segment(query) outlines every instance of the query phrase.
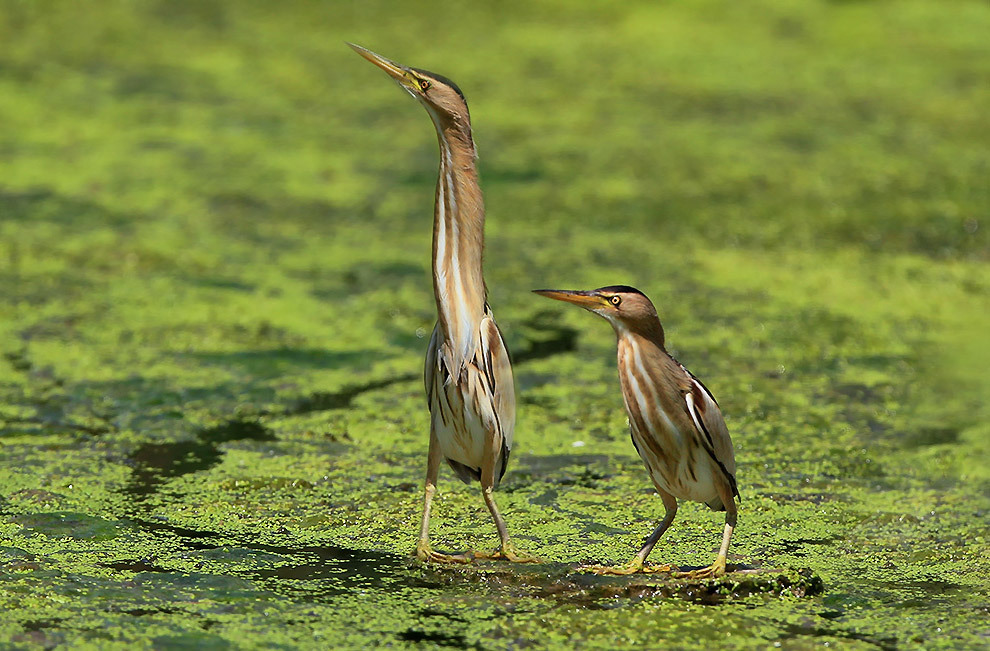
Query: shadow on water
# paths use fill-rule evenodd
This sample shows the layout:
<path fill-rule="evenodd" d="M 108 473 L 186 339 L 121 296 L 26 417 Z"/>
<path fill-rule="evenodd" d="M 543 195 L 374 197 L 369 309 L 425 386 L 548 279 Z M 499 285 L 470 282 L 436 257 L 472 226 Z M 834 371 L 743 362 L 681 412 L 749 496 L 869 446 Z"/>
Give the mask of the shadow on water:
<path fill-rule="evenodd" d="M 275 327 L 271 323 L 264 321 L 252 330 L 241 333 L 242 336 L 252 336 L 264 341 L 281 343 L 281 347 L 221 352 L 213 351 L 182 353 L 182 357 L 226 368 L 236 366 L 256 377 L 277 377 L 303 369 L 309 368 L 316 369 L 359 368 L 383 357 L 380 351 L 365 349 L 344 351 L 286 346 L 284 340 L 291 339 L 291 335 L 283 329 Z"/>
<path fill-rule="evenodd" d="M 778 553 L 788 554 L 794 556 L 805 556 L 809 553 L 805 548 L 808 546 L 827 546 L 845 540 L 845 536 L 835 535 L 819 537 L 809 537 L 785 540 L 779 541 L 775 549 L 779 550 Z"/>
<path fill-rule="evenodd" d="M 867 643 L 884 651 L 893 651 L 899 648 L 895 637 L 877 637 L 840 628 L 829 628 L 815 625 L 811 619 L 804 623 L 783 625 L 784 634 L 779 640 L 791 640 L 802 637 L 818 638 L 823 637 L 836 637 L 842 639 Z"/>
<path fill-rule="evenodd" d="M 483 648 L 476 644 L 468 644 L 466 636 L 455 634 L 454 635 L 435 632 L 428 632 L 411 628 L 397 635 L 399 639 L 407 642 L 420 643 L 426 643 L 433 646 L 469 649 L 476 649 Z"/>
<path fill-rule="evenodd" d="M 36 631 L 44 629 L 57 627 L 61 622 L 65 621 L 65 618 L 51 618 L 53 619 L 25 621 L 22 625 L 25 631 Z"/>
<path fill-rule="evenodd" d="M 196 554 L 223 553 L 231 547 L 276 555 L 283 564 L 260 569 L 231 569 L 230 573 L 274 589 L 281 594 L 305 594 L 307 599 L 332 597 L 348 593 L 356 589 L 385 589 L 394 585 L 407 567 L 406 561 L 400 556 L 353 550 L 332 546 L 283 546 L 260 543 L 241 535 L 181 527 L 139 516 L 127 519 L 137 528 L 160 537 L 169 536 L 177 540 L 179 553 Z M 167 443 L 148 443 L 138 448 L 130 457 L 135 466 L 131 480 L 125 490 L 138 506 L 159 487 L 164 480 L 208 469 L 220 462 L 223 455 L 221 443 L 246 440 L 273 441 L 276 437 L 257 421 L 232 421 L 199 432 L 194 439 Z M 140 573 L 171 573 L 160 559 L 141 558 L 132 560 L 118 560 L 104 565 L 110 569 Z M 343 403 L 371 387 L 367 385 L 346 390 L 336 399 Z M 384 386 L 403 379 L 399 378 L 377 383 Z"/>
<path fill-rule="evenodd" d="M 524 455 L 518 458 L 511 479 L 502 489 L 506 492 L 513 492 L 530 489 L 533 485 L 547 485 L 555 496 L 557 487 L 568 486 L 595 487 L 613 476 L 610 465 L 613 461 L 609 456 L 600 454 L 559 454 L 557 455 Z"/>
<path fill-rule="evenodd" d="M 414 380 L 420 377 L 418 374 L 408 373 L 402 375 L 357 385 L 348 386 L 336 392 L 318 392 L 301 399 L 286 410 L 285 414 L 298 415 L 321 411 L 344 409 L 349 408 L 353 400 L 364 393 L 388 387 L 395 384 Z"/>
<path fill-rule="evenodd" d="M 137 528 L 162 536 L 169 535 L 177 539 L 180 554 L 198 554 L 205 559 L 236 555 L 237 551 L 263 552 L 272 556 L 275 561 L 285 563 L 263 568 L 230 569 L 229 574 L 253 581 L 284 596 L 295 596 L 305 600 L 328 598 L 350 594 L 355 590 L 386 590 L 399 584 L 417 587 L 434 587 L 440 584 L 409 576 L 409 560 L 399 555 L 350 549 L 334 546 L 297 546 L 260 543 L 245 536 L 193 529 L 150 520 L 130 519 Z M 115 570 L 142 573 L 164 573 L 173 572 L 148 559 L 135 559 L 110 562 L 102 565 Z"/>
<path fill-rule="evenodd" d="M 233 549 L 272 554 L 281 563 L 273 567 L 239 569 L 232 567 L 228 573 L 255 582 L 280 594 L 308 599 L 333 597 L 350 593 L 356 589 L 384 590 L 397 583 L 408 563 L 400 556 L 347 549 L 334 546 L 300 546 L 264 544 L 243 535 L 181 527 L 141 516 L 127 518 L 136 528 L 157 536 L 175 538 L 179 554 L 202 554 L 206 560 L 211 553 L 222 557 Z M 221 461 L 223 454 L 220 444 L 233 441 L 273 441 L 276 437 L 266 428 L 256 421 L 232 421 L 199 432 L 195 439 L 168 443 L 148 443 L 139 448 L 130 456 L 135 468 L 131 481 L 125 491 L 139 506 L 164 480 L 208 469 Z M 104 564 L 110 569 L 140 573 L 171 573 L 160 559 L 141 558 L 132 560 L 120 560 Z M 355 396 L 368 387 L 349 390 Z"/>
<path fill-rule="evenodd" d="M 80 200 L 56 193 L 48 189 L 36 189 L 24 191 L 0 191 L 0 210 L 4 215 L 5 219 L 13 221 L 48 222 L 75 229 L 84 229 L 98 227 L 110 227 L 116 230 L 130 230 L 139 222 L 135 215 L 112 211 L 97 203 Z"/>
<path fill-rule="evenodd" d="M 302 562 L 246 572 L 245 577 L 258 581 L 262 585 L 270 584 L 280 594 L 293 593 L 310 598 L 324 598 L 350 594 L 355 590 L 383 590 L 394 587 L 399 584 L 408 585 L 412 582 L 428 588 L 407 575 L 409 567 L 408 561 L 397 555 L 369 552 L 330 546 L 284 547 L 269 545 L 251 545 L 262 551 L 287 554 Z"/>
<path fill-rule="evenodd" d="M 222 443 L 241 440 L 274 441 L 274 435 L 261 424 L 254 421 L 231 421 L 220 425 L 200 431 L 195 439 L 163 443 L 147 443 L 138 448 L 129 458 L 135 466 L 131 480 L 124 492 L 140 501 L 156 490 L 163 480 L 211 468 L 221 461 L 223 453 L 218 447 Z"/>
<path fill-rule="evenodd" d="M 530 318 L 520 324 L 520 331 L 533 333 L 526 337 L 527 347 L 510 355 L 514 364 L 521 364 L 576 350 L 578 333 L 576 329 L 559 324 L 560 318 L 557 312 L 545 310 L 536 313 Z"/>

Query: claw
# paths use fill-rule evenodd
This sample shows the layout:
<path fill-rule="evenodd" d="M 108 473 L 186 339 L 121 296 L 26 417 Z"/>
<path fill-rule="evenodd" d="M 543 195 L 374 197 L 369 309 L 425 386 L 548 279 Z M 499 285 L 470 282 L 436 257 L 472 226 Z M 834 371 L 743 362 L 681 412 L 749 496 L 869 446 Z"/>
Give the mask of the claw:
<path fill-rule="evenodd" d="M 577 569 L 584 570 L 601 575 L 624 576 L 639 573 L 647 574 L 658 573 L 668 573 L 674 571 L 671 565 L 645 565 L 643 561 L 637 557 L 625 565 L 619 566 L 605 566 L 599 565 L 581 566 Z"/>
<path fill-rule="evenodd" d="M 491 553 L 479 552 L 474 552 L 474 559 L 493 560 L 505 560 L 516 563 L 539 563 L 539 559 L 527 553 L 518 551 L 512 543 L 508 543 Z"/>
<path fill-rule="evenodd" d="M 679 572 L 675 574 L 675 578 L 682 579 L 696 580 L 718 578 L 725 575 L 726 571 L 726 558 L 720 555 L 711 566 L 686 572 Z"/>
<path fill-rule="evenodd" d="M 428 563 L 451 564 L 464 564 L 469 563 L 474 559 L 470 553 L 456 554 L 447 554 L 435 551 L 431 547 L 428 541 L 420 541 L 417 545 L 415 555 L 420 562 Z"/>

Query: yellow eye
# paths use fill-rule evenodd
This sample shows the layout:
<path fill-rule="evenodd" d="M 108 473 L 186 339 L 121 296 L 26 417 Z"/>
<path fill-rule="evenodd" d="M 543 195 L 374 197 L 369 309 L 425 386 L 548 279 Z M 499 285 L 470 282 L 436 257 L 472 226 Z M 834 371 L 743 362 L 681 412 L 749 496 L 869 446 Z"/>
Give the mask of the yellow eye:
<path fill-rule="evenodd" d="M 615 295 L 610 298 L 610 303 L 611 301 L 612 305 L 617 306 L 621 303 L 621 299 L 619 295 Z"/>
<path fill-rule="evenodd" d="M 428 80 L 422 79 L 424 80 L 420 80 L 419 84 L 421 89 L 425 91 L 429 89 L 431 84 Z"/>

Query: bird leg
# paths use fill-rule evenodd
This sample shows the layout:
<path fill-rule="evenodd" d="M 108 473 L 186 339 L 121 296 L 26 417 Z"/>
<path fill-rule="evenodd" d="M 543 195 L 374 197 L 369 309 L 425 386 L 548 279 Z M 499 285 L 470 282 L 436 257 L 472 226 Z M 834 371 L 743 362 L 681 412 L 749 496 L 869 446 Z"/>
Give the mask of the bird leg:
<path fill-rule="evenodd" d="M 493 487 L 489 485 L 483 487 L 482 493 L 486 504 L 493 517 L 501 542 L 500 548 L 491 553 L 475 552 L 474 557 L 478 559 L 499 560 L 506 560 L 519 563 L 536 563 L 538 559 L 524 552 L 518 551 L 510 541 L 505 523 L 496 505 L 492 495 Z"/>
<path fill-rule="evenodd" d="M 447 564 L 471 562 L 472 558 L 470 554 L 447 554 L 439 552 L 433 550 L 429 542 L 429 525 L 431 505 L 436 489 L 436 482 L 438 475 L 441 455 L 438 440 L 431 426 L 431 431 L 424 494 L 424 503 L 419 540 L 415 552 L 416 557 L 423 562 L 447 563 Z"/>
<path fill-rule="evenodd" d="M 495 449 L 501 450 L 501 441 L 495 448 L 495 438 L 493 435 L 487 443 L 483 459 L 481 476 L 482 494 L 485 502 L 494 520 L 500 540 L 500 548 L 491 553 L 475 552 L 474 557 L 479 559 L 504 560 L 520 563 L 536 563 L 538 559 L 524 552 L 520 552 L 510 541 L 505 522 L 498 510 L 492 494 L 494 485 L 494 473 L 496 454 Z"/>
<path fill-rule="evenodd" d="M 648 573 L 671 572 L 671 565 L 645 565 L 646 559 L 656 544 L 674 520 L 677 509 L 677 501 L 673 496 L 657 487 L 658 492 L 665 506 L 665 515 L 663 519 L 646 541 L 641 549 L 629 563 L 621 566 L 585 566 L 581 568 L 589 570 L 596 574 L 609 575 L 629 575 L 637 573 Z"/>
<path fill-rule="evenodd" d="M 719 492 L 726 510 L 725 524 L 722 543 L 716 559 L 712 565 L 704 568 L 675 574 L 675 578 L 696 580 L 701 579 L 717 578 L 723 576 L 726 572 L 727 553 L 732 533 L 736 524 L 737 514 L 737 509 L 732 492 L 723 482 L 719 482 Z"/>

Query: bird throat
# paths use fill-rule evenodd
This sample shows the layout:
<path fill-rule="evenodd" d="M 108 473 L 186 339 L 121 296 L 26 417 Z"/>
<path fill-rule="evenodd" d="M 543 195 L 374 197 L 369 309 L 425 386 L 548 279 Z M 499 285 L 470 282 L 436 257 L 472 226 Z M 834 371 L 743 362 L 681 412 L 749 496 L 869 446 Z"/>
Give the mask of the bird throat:
<path fill-rule="evenodd" d="M 433 277 L 439 324 L 449 358 L 450 370 L 455 380 L 464 364 L 473 357 L 478 344 L 480 323 L 485 313 L 486 290 L 482 272 L 485 211 L 477 174 L 475 150 L 470 132 L 449 124 L 445 125 L 436 120 L 440 148 L 440 164 L 436 195 L 433 246 Z"/>

